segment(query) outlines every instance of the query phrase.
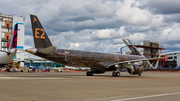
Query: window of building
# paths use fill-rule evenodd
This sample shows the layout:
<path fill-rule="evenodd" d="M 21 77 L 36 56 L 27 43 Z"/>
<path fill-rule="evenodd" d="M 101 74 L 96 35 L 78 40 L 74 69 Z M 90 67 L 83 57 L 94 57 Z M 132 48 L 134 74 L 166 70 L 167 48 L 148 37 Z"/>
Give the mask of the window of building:
<path fill-rule="evenodd" d="M 174 56 L 174 59 L 177 59 L 177 56 Z"/>
<path fill-rule="evenodd" d="M 173 57 L 168 57 L 168 59 L 173 59 Z"/>

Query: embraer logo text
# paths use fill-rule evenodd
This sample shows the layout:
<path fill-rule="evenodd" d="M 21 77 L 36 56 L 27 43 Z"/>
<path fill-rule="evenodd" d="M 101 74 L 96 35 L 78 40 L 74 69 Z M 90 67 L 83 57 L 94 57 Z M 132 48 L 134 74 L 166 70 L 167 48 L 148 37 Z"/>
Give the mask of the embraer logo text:
<path fill-rule="evenodd" d="M 44 35 L 45 33 L 44 29 L 36 28 L 35 29 L 35 38 L 45 39 Z M 38 35 L 40 30 L 41 31 L 43 32 L 42 35 Z"/>

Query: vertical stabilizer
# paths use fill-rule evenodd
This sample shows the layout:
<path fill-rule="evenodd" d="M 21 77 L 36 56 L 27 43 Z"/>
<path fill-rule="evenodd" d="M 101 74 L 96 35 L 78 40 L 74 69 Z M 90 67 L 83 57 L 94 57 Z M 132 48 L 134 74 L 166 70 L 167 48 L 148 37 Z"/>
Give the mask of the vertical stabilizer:
<path fill-rule="evenodd" d="M 46 48 L 52 46 L 52 44 L 47 35 L 44 29 L 39 20 L 37 16 L 35 15 L 30 14 L 32 28 L 34 40 L 35 48 Z"/>
<path fill-rule="evenodd" d="M 18 29 L 18 24 L 15 24 L 14 29 L 11 40 L 9 49 L 16 48 L 17 48 L 17 43 Z"/>

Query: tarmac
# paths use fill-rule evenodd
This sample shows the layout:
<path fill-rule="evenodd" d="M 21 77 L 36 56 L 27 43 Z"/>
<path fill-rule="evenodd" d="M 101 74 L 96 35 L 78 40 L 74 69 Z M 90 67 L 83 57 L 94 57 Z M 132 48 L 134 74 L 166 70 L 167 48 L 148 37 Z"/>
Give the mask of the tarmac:
<path fill-rule="evenodd" d="M 22 73 L 16 73 L 0 72 L 0 101 L 153 101 L 180 101 L 180 72 L 173 73 L 159 72 L 143 72 L 142 76 L 132 75 L 126 72 L 121 72 L 121 77 L 112 77 L 112 72 L 107 72 L 103 74 L 96 74 L 93 76 L 86 76 L 86 72 L 40 72 L 30 73 L 26 72 Z"/>

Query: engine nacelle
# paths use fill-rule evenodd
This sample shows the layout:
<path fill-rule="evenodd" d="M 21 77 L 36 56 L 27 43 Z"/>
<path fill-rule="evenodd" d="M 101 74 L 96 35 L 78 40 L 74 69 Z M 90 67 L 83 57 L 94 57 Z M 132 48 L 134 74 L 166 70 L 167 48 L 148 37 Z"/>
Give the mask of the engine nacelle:
<path fill-rule="evenodd" d="M 143 66 L 139 64 L 134 64 L 132 67 L 127 69 L 130 74 L 132 75 L 137 74 L 141 74 L 144 70 Z"/>

